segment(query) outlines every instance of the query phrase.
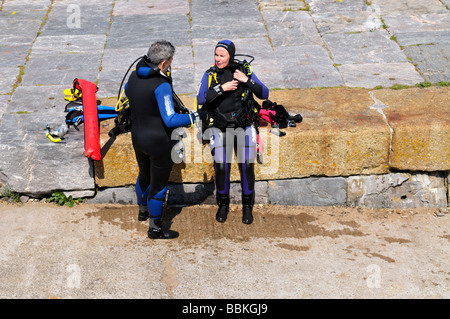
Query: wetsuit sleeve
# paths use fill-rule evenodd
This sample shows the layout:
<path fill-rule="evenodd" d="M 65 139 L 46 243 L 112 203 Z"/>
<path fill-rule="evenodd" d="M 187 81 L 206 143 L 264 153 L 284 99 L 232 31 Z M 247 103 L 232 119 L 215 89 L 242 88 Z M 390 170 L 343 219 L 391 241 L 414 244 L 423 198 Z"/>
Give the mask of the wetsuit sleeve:
<path fill-rule="evenodd" d="M 202 78 L 197 96 L 197 102 L 199 105 L 203 105 L 207 102 L 211 102 L 212 101 L 223 93 L 223 89 L 222 89 L 221 85 L 217 85 L 209 90 L 208 83 L 209 85 L 209 75 L 206 71 Z"/>
<path fill-rule="evenodd" d="M 194 120 L 194 115 L 190 114 L 180 114 L 175 112 L 173 104 L 172 90 L 169 83 L 163 82 L 155 91 L 155 95 L 158 105 L 160 113 L 165 125 L 170 128 L 180 127 L 190 125 Z"/>
<path fill-rule="evenodd" d="M 249 79 L 246 83 L 246 86 L 260 99 L 267 99 L 269 95 L 269 90 L 257 77 L 254 73 L 252 73 Z"/>

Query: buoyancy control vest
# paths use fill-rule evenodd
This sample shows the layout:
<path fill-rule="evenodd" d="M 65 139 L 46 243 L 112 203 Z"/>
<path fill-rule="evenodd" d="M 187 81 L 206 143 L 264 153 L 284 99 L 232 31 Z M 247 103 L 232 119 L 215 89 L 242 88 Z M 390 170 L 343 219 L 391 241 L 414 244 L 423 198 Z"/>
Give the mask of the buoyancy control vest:
<path fill-rule="evenodd" d="M 188 113 L 188 110 L 183 106 L 181 102 L 173 91 L 172 84 L 172 80 L 170 76 L 163 75 L 157 67 L 149 64 L 149 62 L 143 59 L 136 65 L 136 70 L 132 72 L 127 83 L 126 94 L 129 100 L 131 113 L 131 128 L 133 143 L 139 147 L 149 149 L 162 147 L 160 145 L 171 145 L 175 142 L 171 138 L 173 128 L 170 128 L 165 125 L 158 107 L 158 102 L 155 93 L 156 89 L 164 83 L 168 83 L 172 90 L 173 105 L 176 113 Z"/>
<path fill-rule="evenodd" d="M 227 68 L 221 70 L 214 66 L 207 70 L 208 76 L 208 89 L 212 89 L 216 92 L 218 96 L 204 105 L 204 109 L 210 116 L 210 122 L 206 126 L 214 126 L 222 130 L 228 127 L 245 127 L 253 123 L 257 118 L 259 110 L 259 106 L 254 99 L 252 90 L 249 86 L 253 84 L 251 78 L 252 72 L 249 64 L 246 60 L 231 63 Z M 250 79 L 248 83 L 239 83 L 237 90 L 225 92 L 221 91 L 220 85 L 233 80 L 233 75 L 236 70 L 240 70 Z"/>

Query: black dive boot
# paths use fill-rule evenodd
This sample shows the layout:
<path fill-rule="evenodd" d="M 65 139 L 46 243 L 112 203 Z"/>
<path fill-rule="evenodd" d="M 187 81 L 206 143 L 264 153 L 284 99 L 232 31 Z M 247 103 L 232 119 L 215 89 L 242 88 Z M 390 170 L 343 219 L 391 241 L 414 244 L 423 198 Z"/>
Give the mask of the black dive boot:
<path fill-rule="evenodd" d="M 139 205 L 139 209 L 138 220 L 141 221 L 145 221 L 149 218 L 149 214 L 148 210 L 147 205 Z"/>
<path fill-rule="evenodd" d="M 250 195 L 242 195 L 243 214 L 242 221 L 242 222 L 246 224 L 250 224 L 253 222 L 253 218 L 252 211 L 254 203 L 254 196 L 255 198 L 254 192 Z"/>
<path fill-rule="evenodd" d="M 222 223 L 226 221 L 229 210 L 229 205 L 230 201 L 229 194 L 224 195 L 222 194 L 217 194 L 216 196 L 216 200 L 219 207 L 219 208 L 216 214 L 216 219 L 217 221 Z"/>
<path fill-rule="evenodd" d="M 148 237 L 152 239 L 170 239 L 177 238 L 180 234 L 176 231 L 170 230 L 170 225 L 169 225 L 161 219 L 157 220 L 155 220 L 154 223 L 150 222 L 150 226 L 148 232 Z"/>

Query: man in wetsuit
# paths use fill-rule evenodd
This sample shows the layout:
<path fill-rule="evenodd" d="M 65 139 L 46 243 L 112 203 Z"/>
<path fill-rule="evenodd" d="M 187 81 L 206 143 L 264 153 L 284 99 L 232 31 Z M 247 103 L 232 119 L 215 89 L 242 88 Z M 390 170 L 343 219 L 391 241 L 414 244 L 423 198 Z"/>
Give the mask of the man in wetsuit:
<path fill-rule="evenodd" d="M 230 171 L 233 149 L 237 152 L 237 157 L 241 178 L 243 214 L 242 222 L 250 225 L 253 221 L 252 211 L 255 195 L 254 187 L 255 183 L 254 163 L 256 148 L 256 129 L 248 118 L 254 93 L 259 99 L 267 99 L 270 91 L 257 77 L 253 72 L 246 71 L 240 63 L 236 63 L 234 59 L 235 53 L 235 44 L 228 40 L 222 40 L 215 47 L 215 65 L 203 75 L 197 97 L 197 101 L 208 113 L 213 119 L 213 126 L 211 136 L 211 145 L 215 171 L 216 197 L 219 208 L 216 215 L 216 220 L 220 222 L 226 222 L 229 209 Z"/>
<path fill-rule="evenodd" d="M 125 88 L 125 92 L 129 100 L 130 105 L 132 126 L 131 131 L 133 145 L 139 170 L 136 186 L 136 193 L 139 206 L 139 220 L 143 221 L 149 218 L 149 224 L 148 237 L 154 239 L 168 239 L 178 237 L 178 232 L 170 230 L 167 226 L 162 224 L 162 214 L 164 201 L 166 196 L 168 181 L 174 162 L 171 156 L 171 151 L 177 141 L 171 139 L 172 132 L 175 128 L 191 125 L 199 116 L 204 118 L 206 114 L 201 111 L 184 114 L 176 112 L 177 106 L 174 102 L 172 84 L 172 79 L 167 74 L 173 59 L 175 49 L 171 43 L 166 41 L 158 41 L 151 45 L 146 56 L 137 63 L 136 70 L 132 72 Z"/>

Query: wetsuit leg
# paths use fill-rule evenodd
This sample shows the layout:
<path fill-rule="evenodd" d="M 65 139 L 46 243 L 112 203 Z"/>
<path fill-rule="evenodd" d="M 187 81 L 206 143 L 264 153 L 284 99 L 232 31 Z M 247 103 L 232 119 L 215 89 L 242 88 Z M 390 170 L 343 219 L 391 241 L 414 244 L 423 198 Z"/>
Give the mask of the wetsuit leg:
<path fill-rule="evenodd" d="M 141 186 L 139 180 L 139 175 L 135 186 L 135 190 L 137 198 L 137 202 L 139 206 L 139 210 L 138 219 L 140 221 L 144 221 L 148 219 L 149 217 L 147 202 L 148 194 L 149 196 L 150 184 L 145 191 L 142 191 Z"/>
<path fill-rule="evenodd" d="M 212 155 L 214 159 L 215 178 L 216 190 L 216 201 L 219 207 L 219 208 L 216 214 L 216 220 L 222 223 L 226 221 L 229 210 L 230 197 L 229 196 L 230 182 L 229 184 L 230 175 L 231 161 L 228 160 L 225 133 L 215 128 L 214 129 L 211 144 L 213 148 L 212 151 Z"/>
<path fill-rule="evenodd" d="M 147 206 L 150 214 L 150 218 L 155 222 L 160 220 L 161 219 L 164 202 L 167 191 L 166 187 L 163 188 L 163 189 L 153 196 L 148 198 Z"/>
<path fill-rule="evenodd" d="M 139 173 L 136 184 L 135 189 L 136 194 L 137 198 L 137 202 L 139 206 L 138 220 L 143 221 L 148 220 L 149 216 L 147 205 L 147 198 L 149 193 L 150 187 L 150 159 L 147 155 L 140 151 L 135 149 L 135 154 L 137 162 L 139 169 Z"/>
<path fill-rule="evenodd" d="M 243 214 L 242 222 L 246 224 L 251 224 L 253 220 L 252 210 L 254 205 L 255 193 L 254 189 L 255 185 L 254 163 L 256 152 L 256 129 L 252 126 L 248 126 L 245 130 L 245 134 L 239 136 L 236 144 L 238 157 L 238 161 L 241 178 Z"/>
<path fill-rule="evenodd" d="M 222 195 L 228 195 L 229 193 L 230 186 L 229 182 L 230 176 L 231 161 L 228 160 L 227 152 L 226 137 L 225 139 L 226 134 L 218 129 L 214 129 L 212 137 L 212 154 L 214 161 L 215 176 L 216 192 Z"/>
<path fill-rule="evenodd" d="M 257 135 L 256 130 L 253 125 L 246 127 L 244 134 L 237 134 L 236 150 L 241 178 L 242 194 L 244 196 L 249 196 L 254 193 L 255 179 L 254 166 L 256 151 L 256 144 L 257 140 L 256 137 Z"/>
<path fill-rule="evenodd" d="M 162 206 L 156 205 L 153 209 L 148 205 L 151 199 L 154 197 L 167 187 L 169 177 L 174 163 L 173 162 L 171 156 L 171 149 L 167 147 L 155 155 L 154 154 L 150 155 L 137 148 L 135 150 L 136 159 L 139 169 L 139 173 L 136 188 L 136 193 L 138 197 L 138 203 L 141 203 L 146 206 L 148 213 L 152 216 L 154 221 L 160 219 L 162 214 Z M 141 198 L 142 202 L 140 202 L 139 197 Z M 141 191 L 145 189 L 145 192 Z"/>
<path fill-rule="evenodd" d="M 136 160 L 138 165 L 139 171 L 138 179 L 137 180 L 139 184 L 140 188 L 140 190 L 145 190 L 149 187 L 150 183 L 151 176 L 150 165 L 150 156 L 147 155 L 139 150 L 135 148 L 135 152 Z"/>
<path fill-rule="evenodd" d="M 150 167 L 151 175 L 151 186 L 149 191 L 148 200 L 148 207 L 150 215 L 150 218 L 156 221 L 160 219 L 162 215 L 162 210 L 170 174 L 174 163 L 171 158 L 171 154 L 170 151 L 156 156 L 151 156 Z"/>
<path fill-rule="evenodd" d="M 149 192 L 150 186 L 150 184 L 145 191 L 142 191 L 141 185 L 139 181 L 139 175 L 135 186 L 136 195 L 137 197 L 137 201 L 138 205 L 142 206 L 143 205 L 147 206 L 147 200 Z"/>
<path fill-rule="evenodd" d="M 165 226 L 163 219 L 163 208 L 166 195 L 169 177 L 174 163 L 173 163 L 170 150 L 169 151 L 161 153 L 161 155 L 151 157 L 151 185 L 148 200 L 148 208 L 150 216 L 149 224 L 148 237 L 152 239 L 169 239 L 178 237 L 179 233 L 171 230 Z"/>

